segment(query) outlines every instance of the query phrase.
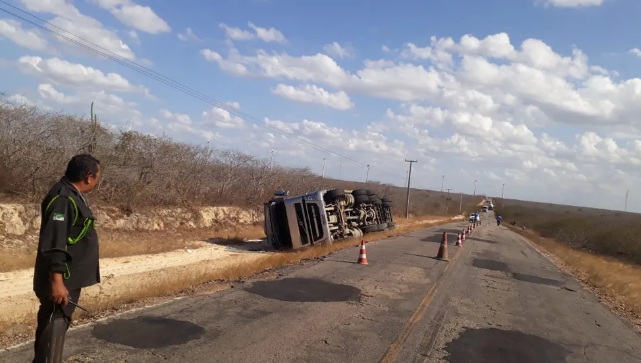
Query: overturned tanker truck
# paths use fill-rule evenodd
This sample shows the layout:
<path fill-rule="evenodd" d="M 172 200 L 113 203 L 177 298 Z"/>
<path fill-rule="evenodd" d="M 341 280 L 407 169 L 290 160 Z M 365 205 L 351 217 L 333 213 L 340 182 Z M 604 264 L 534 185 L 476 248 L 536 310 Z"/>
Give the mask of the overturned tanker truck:
<path fill-rule="evenodd" d="M 361 237 L 365 234 L 385 230 L 395 226 L 391 211 L 392 201 L 387 199 L 381 199 L 372 191 L 365 189 L 347 190 L 334 189 L 313 192 L 288 198 L 288 191 L 277 191 L 269 201 L 264 204 L 264 227 L 268 245 L 275 249 L 296 249 L 322 243 L 330 243 L 339 239 Z"/>

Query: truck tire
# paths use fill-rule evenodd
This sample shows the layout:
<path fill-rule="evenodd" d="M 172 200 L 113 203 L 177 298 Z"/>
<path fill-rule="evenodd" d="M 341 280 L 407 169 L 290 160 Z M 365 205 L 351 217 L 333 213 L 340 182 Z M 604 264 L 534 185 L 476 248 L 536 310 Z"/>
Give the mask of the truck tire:
<path fill-rule="evenodd" d="M 368 233 L 377 232 L 378 230 L 378 225 L 368 225 L 370 226 L 365 226 L 360 228 L 363 233 Z"/>
<path fill-rule="evenodd" d="M 363 189 L 355 189 L 357 190 L 353 190 L 351 194 L 355 197 L 362 195 L 367 195 L 367 190 Z"/>
<path fill-rule="evenodd" d="M 391 228 L 397 225 L 396 224 L 395 222 L 388 222 L 387 224 L 388 228 Z"/>
<path fill-rule="evenodd" d="M 391 207 L 392 205 L 392 203 L 388 201 L 384 200 L 382 200 L 382 206 L 385 207 Z"/>
<path fill-rule="evenodd" d="M 364 203 L 368 203 L 370 202 L 370 198 L 366 195 L 359 195 L 355 197 L 355 201 L 354 204 L 357 205 Z"/>
<path fill-rule="evenodd" d="M 380 223 L 382 224 L 378 224 L 377 227 L 378 231 L 383 231 L 387 229 L 388 228 L 388 224 L 386 223 Z"/>
<path fill-rule="evenodd" d="M 327 203 L 328 204 L 339 198 L 345 197 L 345 193 L 344 190 L 338 189 L 332 189 L 325 193 L 323 197 L 326 204 Z"/>
<path fill-rule="evenodd" d="M 378 198 L 374 196 L 370 196 L 369 199 L 370 203 L 378 205 L 382 204 L 381 200 Z"/>
<path fill-rule="evenodd" d="M 366 193 L 369 196 L 373 196 L 377 194 L 373 191 L 368 189 L 367 188 Z"/>

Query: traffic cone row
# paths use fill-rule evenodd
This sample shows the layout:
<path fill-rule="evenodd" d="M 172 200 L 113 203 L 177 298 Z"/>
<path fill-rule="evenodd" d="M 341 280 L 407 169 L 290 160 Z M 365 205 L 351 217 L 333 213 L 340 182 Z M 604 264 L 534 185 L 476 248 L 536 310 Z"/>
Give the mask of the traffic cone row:
<path fill-rule="evenodd" d="M 437 259 L 447 261 L 449 260 L 448 249 L 447 232 L 443 232 L 437 256 L 436 257 Z M 466 236 L 471 234 L 475 227 L 475 223 L 467 226 L 461 233 L 457 233 L 457 240 L 455 246 L 459 247 L 463 247 L 463 243 L 466 239 Z M 366 254 L 366 250 L 364 240 L 362 240 L 360 246 L 359 257 L 356 263 L 363 265 L 368 265 Z"/>

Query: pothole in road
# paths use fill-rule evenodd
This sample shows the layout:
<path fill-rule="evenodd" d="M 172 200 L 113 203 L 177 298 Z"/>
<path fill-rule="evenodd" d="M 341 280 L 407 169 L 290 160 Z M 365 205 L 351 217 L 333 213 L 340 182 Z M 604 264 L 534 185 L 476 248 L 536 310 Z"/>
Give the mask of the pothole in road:
<path fill-rule="evenodd" d="M 190 322 L 159 317 L 147 316 L 142 316 L 131 319 L 121 320 L 116 320 L 108 323 L 95 326 L 92 332 L 93 336 L 98 339 L 109 342 L 128 346 L 140 349 L 158 348 L 181 344 L 200 338 L 205 333 L 205 329 L 197 325 Z"/>
<path fill-rule="evenodd" d="M 301 302 L 328 302 L 351 301 L 359 301 L 361 294 L 361 290 L 352 286 L 334 283 L 318 279 L 300 278 L 285 278 L 285 279 L 270 281 L 260 281 L 255 283 L 250 287 L 245 290 L 266 298 L 284 301 Z"/>
<path fill-rule="evenodd" d="M 507 363 L 517 362 L 522 363 L 545 362 L 563 362 L 570 351 L 558 344 L 534 335 L 527 334 L 517 331 L 489 328 L 485 329 L 469 329 L 464 331 L 460 337 L 447 344 L 446 351 L 450 354 L 445 358 L 450 362 L 478 362 Z"/>
<path fill-rule="evenodd" d="M 494 260 L 486 259 L 481 259 L 475 258 L 472 264 L 475 267 L 483 269 L 492 270 L 496 271 L 509 272 L 509 268 L 508 265 L 502 262 Z"/>
<path fill-rule="evenodd" d="M 525 274 L 517 273 L 513 273 L 512 275 L 514 279 L 521 281 L 552 286 L 561 286 L 565 283 L 562 281 L 552 279 L 544 278 L 537 276 Z"/>

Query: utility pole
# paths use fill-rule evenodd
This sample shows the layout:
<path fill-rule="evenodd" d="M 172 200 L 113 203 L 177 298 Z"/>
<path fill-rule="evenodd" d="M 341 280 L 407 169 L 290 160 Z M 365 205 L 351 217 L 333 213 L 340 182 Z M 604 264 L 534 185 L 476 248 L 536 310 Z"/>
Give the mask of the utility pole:
<path fill-rule="evenodd" d="M 449 207 L 449 200 L 450 200 L 449 196 L 450 190 L 453 190 L 450 188 L 447 189 L 446 206 L 446 215 L 448 215 Z"/>
<path fill-rule="evenodd" d="M 505 184 L 504 182 L 502 186 L 502 190 L 501 199 L 505 198 L 504 197 L 504 190 Z"/>
<path fill-rule="evenodd" d="M 463 211 L 462 210 L 462 191 L 460 194 L 460 199 L 459 212 Z"/>
<path fill-rule="evenodd" d="M 370 166 L 371 165 L 367 164 L 367 171 L 365 183 L 368 183 L 368 178 Z"/>
<path fill-rule="evenodd" d="M 474 183 L 474 190 L 473 194 L 475 197 L 476 193 L 475 195 L 476 191 L 476 185 L 477 181 L 475 178 Z"/>
<path fill-rule="evenodd" d="M 628 212 L 627 211 L 628 199 L 629 192 L 629 190 L 630 189 L 626 190 L 625 207 L 624 211 Z"/>
<path fill-rule="evenodd" d="M 441 192 L 443 192 L 444 186 L 444 180 L 445 176 L 443 174 L 442 176 L 442 183 Z"/>
<path fill-rule="evenodd" d="M 271 155 L 270 160 L 270 167 L 269 165 L 270 170 L 272 169 L 273 165 L 273 158 L 274 150 L 270 150 Z"/>
<path fill-rule="evenodd" d="M 405 159 L 405 162 L 409 162 L 410 164 L 409 170 L 408 172 L 407 189 L 406 196 L 407 194 L 406 203 L 406 218 L 409 218 L 409 211 L 410 191 L 411 176 L 412 164 L 418 161 L 416 160 L 411 160 Z"/>
<path fill-rule="evenodd" d="M 323 158 L 322 176 L 323 180 L 324 179 L 325 171 L 325 164 L 326 158 Z"/>

